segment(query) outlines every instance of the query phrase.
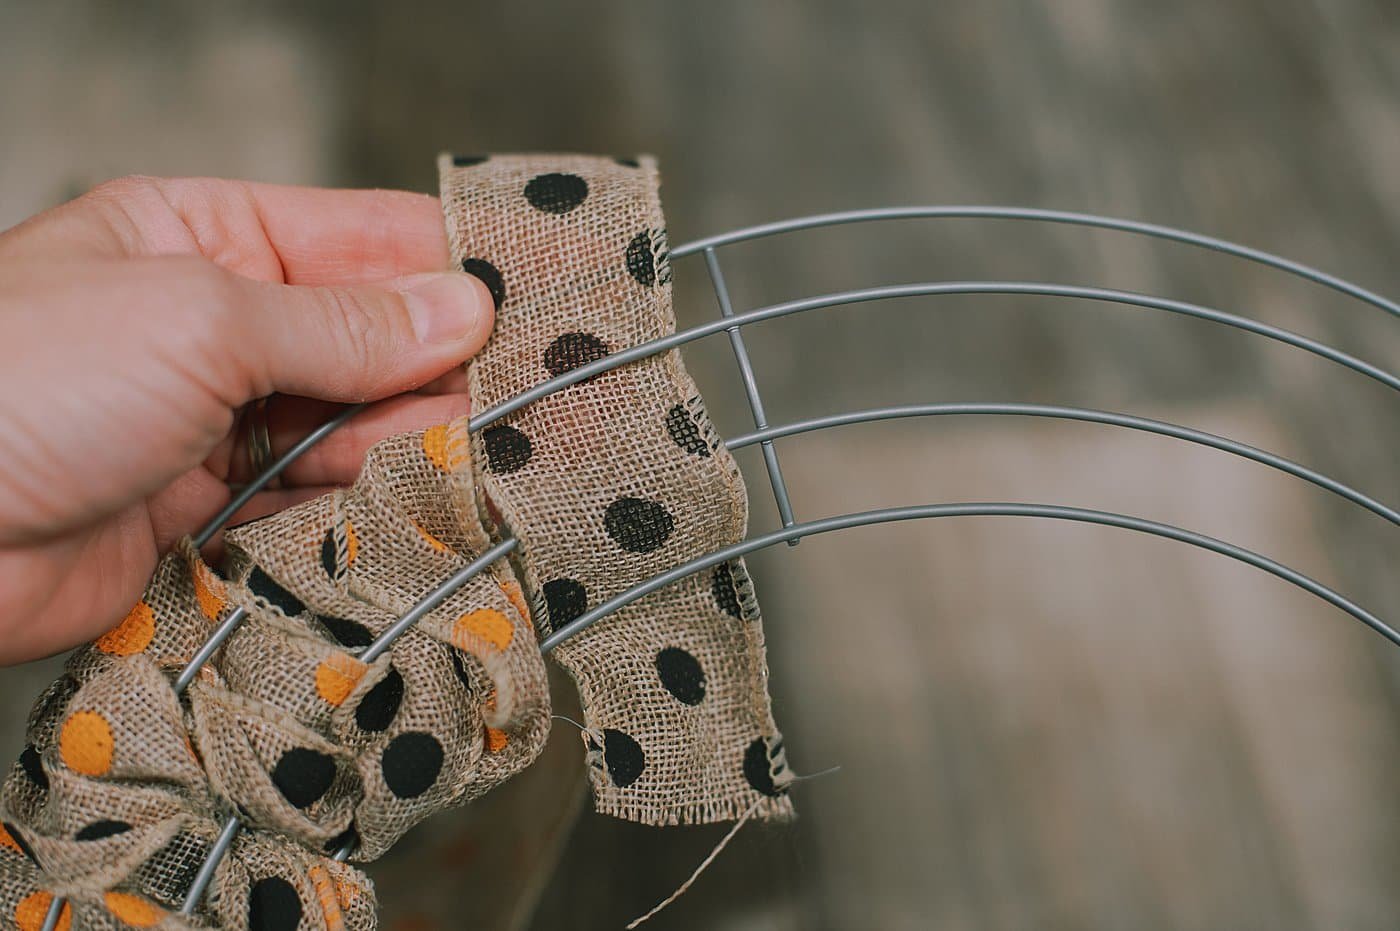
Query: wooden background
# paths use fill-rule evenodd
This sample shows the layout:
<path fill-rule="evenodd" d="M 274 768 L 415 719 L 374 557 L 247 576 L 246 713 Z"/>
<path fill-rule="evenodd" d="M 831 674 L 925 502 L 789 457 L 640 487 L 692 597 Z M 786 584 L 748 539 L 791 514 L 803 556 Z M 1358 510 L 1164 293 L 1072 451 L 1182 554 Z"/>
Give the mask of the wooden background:
<path fill-rule="evenodd" d="M 1198 229 L 1307 261 L 1394 296 L 1400 289 L 1400 7 L 1388 0 L 1030 0 L 492 4 L 482 2 L 146 3 L 0 1 L 0 226 L 122 173 L 227 175 L 297 183 L 432 187 L 437 150 L 651 151 L 662 159 L 672 243 L 746 224 L 828 210 L 905 203 L 1008 203 L 1107 213 Z M 766 608 L 777 713 L 798 771 L 841 770 L 795 789 L 802 818 L 789 828 L 749 828 L 656 928 L 1394 929 L 1400 922 L 1400 655 L 1343 615 L 1268 576 L 1209 554 L 1113 530 L 1006 519 L 965 519 L 856 531 L 765 554 L 753 564 Z M 991 400 L 1077 404 L 1158 416 L 1227 434 L 1303 461 L 1396 505 L 1397 403 L 1386 389 L 1306 354 L 1202 322 L 1073 301 L 977 297 L 913 300 L 764 325 L 749 334 L 772 420 L 897 402 Z M 1252 547 L 1338 587 L 1395 622 L 1396 528 L 1261 467 L 1168 440 L 1088 425 L 949 419 L 852 428 L 781 445 L 800 517 L 908 502 L 1004 499 L 1095 506 L 1175 523 Z M 618 927 L 672 891 L 724 829 L 648 830 L 579 811 L 578 736 L 561 723 L 546 760 L 496 796 L 417 831 L 376 871 L 389 929 Z M 804 234 L 723 254 L 736 298 L 744 307 L 839 288 L 905 281 L 1002 277 L 1126 287 L 1201 302 L 1304 332 L 1392 369 L 1400 355 L 1400 320 L 1273 272 L 1119 234 L 969 221 L 928 221 Z M 687 354 L 722 427 L 742 431 L 746 416 L 725 343 L 712 341 Z M 15 754 L 25 711 L 53 665 L 0 671 L 0 754 Z M 677 265 L 677 303 L 685 324 L 716 313 L 698 264 Z M 746 455 L 758 528 L 775 524 L 758 458 Z"/>

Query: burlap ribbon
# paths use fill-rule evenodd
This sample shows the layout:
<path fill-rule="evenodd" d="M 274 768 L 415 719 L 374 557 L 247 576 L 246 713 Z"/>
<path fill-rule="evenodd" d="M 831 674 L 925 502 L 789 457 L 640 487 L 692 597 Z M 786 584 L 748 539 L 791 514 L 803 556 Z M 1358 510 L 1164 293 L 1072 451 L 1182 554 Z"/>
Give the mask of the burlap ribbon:
<path fill-rule="evenodd" d="M 639 580 L 743 536 L 747 502 L 737 470 L 710 425 L 694 386 L 673 351 L 566 389 L 471 437 L 465 420 L 384 441 L 371 451 L 355 486 L 228 532 L 229 558 L 223 578 L 204 565 L 187 542 L 162 561 L 145 595 L 119 627 L 76 654 L 32 714 L 26 750 L 5 782 L 0 839 L 0 926 L 36 930 L 55 895 L 68 897 L 60 928 L 201 927 L 334 931 L 375 927 L 373 890 L 364 874 L 325 855 L 349 843 L 357 860 L 374 859 L 431 812 L 474 799 L 535 760 L 549 732 L 548 692 L 534 629 L 549 630 Z M 560 648 L 557 655 L 578 681 L 588 721 L 584 739 L 599 810 L 655 824 L 786 814 L 788 774 L 768 704 L 760 622 L 748 575 L 737 561 L 643 599 Z M 499 306 L 497 333 L 470 370 L 478 410 L 562 371 L 674 329 L 654 164 L 579 157 L 521 157 L 443 161 L 443 196 L 454 257 L 489 284 Z M 438 584 L 483 551 L 505 527 L 520 539 L 518 571 L 502 560 L 452 595 L 373 664 L 358 659 L 361 649 Z M 246 823 L 192 920 L 174 913 L 229 811 Z M 180 697 L 171 680 L 231 608 L 245 606 L 250 616 Z"/>
<path fill-rule="evenodd" d="M 475 436 L 481 494 L 521 542 L 521 570 L 539 628 L 545 634 L 614 594 L 672 566 L 742 539 L 747 525 L 747 497 L 738 469 L 711 424 L 696 387 L 675 350 L 617 369 L 544 398 Z M 600 811 L 648 823 L 707 822 L 739 817 L 757 801 L 761 815 L 782 815 L 790 809 L 783 790 L 791 778 L 769 707 L 761 623 L 751 584 L 740 560 L 638 600 L 559 648 L 555 656 L 575 677 L 583 701 L 595 802 Z M 655 161 L 548 155 L 440 160 L 441 188 L 453 258 L 488 282 L 499 304 L 495 335 L 470 367 L 472 397 L 484 409 L 601 356 L 674 332 L 670 273 Z"/>

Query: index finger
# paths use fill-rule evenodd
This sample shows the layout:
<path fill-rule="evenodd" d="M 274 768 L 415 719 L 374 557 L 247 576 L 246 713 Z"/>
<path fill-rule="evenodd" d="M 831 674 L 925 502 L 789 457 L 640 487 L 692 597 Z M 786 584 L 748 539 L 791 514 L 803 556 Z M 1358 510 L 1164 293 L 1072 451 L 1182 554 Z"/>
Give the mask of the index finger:
<path fill-rule="evenodd" d="M 445 225 L 436 197 L 399 191 L 308 188 L 219 179 L 131 177 L 107 182 L 80 198 L 26 221 L 0 238 L 0 256 L 32 260 L 80 255 L 113 258 L 164 255 L 201 255 L 243 276 L 265 281 L 298 285 L 350 285 L 380 282 L 405 275 L 444 270 L 449 264 Z"/>
<path fill-rule="evenodd" d="M 373 283 L 415 273 L 444 270 L 449 264 L 445 224 L 437 197 L 393 190 L 340 190 L 203 179 L 176 179 L 160 182 L 172 210 L 196 236 L 201 254 L 240 273 L 265 272 L 249 275 L 296 285 L 335 285 Z M 271 269 L 270 252 L 280 267 L 280 279 L 266 275 Z"/>

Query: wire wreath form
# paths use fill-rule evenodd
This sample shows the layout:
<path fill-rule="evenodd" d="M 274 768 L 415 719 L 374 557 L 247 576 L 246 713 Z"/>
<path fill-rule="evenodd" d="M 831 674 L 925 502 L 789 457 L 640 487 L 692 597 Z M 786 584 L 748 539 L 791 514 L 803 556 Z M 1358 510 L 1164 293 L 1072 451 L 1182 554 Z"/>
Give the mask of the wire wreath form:
<path fill-rule="evenodd" d="M 755 429 L 724 442 L 732 450 L 759 444 L 782 527 L 674 567 L 602 602 L 540 641 L 543 654 L 624 606 L 685 577 L 779 543 L 796 545 L 803 537 L 892 522 L 950 517 L 996 516 L 1080 522 L 1153 535 L 1226 556 L 1274 575 L 1357 619 L 1391 643 L 1400 647 L 1400 631 L 1372 612 L 1311 577 L 1256 552 L 1194 531 L 1129 515 L 1051 504 L 1004 502 L 930 503 L 880 509 L 798 522 L 773 441 L 802 433 L 891 419 L 951 416 L 1019 416 L 1078 421 L 1153 433 L 1244 458 L 1308 482 L 1400 527 L 1400 511 L 1327 475 L 1273 453 L 1225 437 L 1166 422 L 1116 412 L 1049 405 L 980 402 L 911 404 L 841 413 L 770 427 L 741 329 L 751 324 L 824 309 L 919 296 L 986 294 L 1070 298 L 1194 317 L 1290 345 L 1400 391 L 1400 376 L 1319 341 L 1239 315 L 1201 305 L 1129 291 L 1042 282 L 994 281 L 929 282 L 829 293 L 740 312 L 734 310 L 716 250 L 724 246 L 802 230 L 865 222 L 920 219 L 975 219 L 1051 223 L 1103 229 L 1193 246 L 1282 271 L 1400 317 L 1400 304 L 1353 283 L 1301 263 L 1232 242 L 1166 226 L 1097 215 L 1017 207 L 948 205 L 899 207 L 816 215 L 746 228 L 689 243 L 670 251 L 672 260 L 702 253 L 720 311 L 719 318 L 609 355 L 555 377 L 470 419 L 469 430 L 474 433 L 546 396 L 597 375 L 724 331 L 729 337 Z M 478 574 L 516 549 L 518 541 L 507 536 L 433 589 L 359 654 L 368 663 L 387 651 L 396 639 Z M 204 546 L 244 504 L 308 450 L 364 408 L 350 406 L 300 441 L 246 486 L 192 540 Z M 192 916 L 242 825 L 237 816 L 229 816 L 191 883 L 180 911 Z M 173 689 L 182 693 L 247 615 L 238 606 L 226 615 L 176 678 Z M 42 931 L 56 930 L 66 900 L 56 896 L 46 914 Z M 346 845 L 333 858 L 346 861 L 353 849 Z"/>

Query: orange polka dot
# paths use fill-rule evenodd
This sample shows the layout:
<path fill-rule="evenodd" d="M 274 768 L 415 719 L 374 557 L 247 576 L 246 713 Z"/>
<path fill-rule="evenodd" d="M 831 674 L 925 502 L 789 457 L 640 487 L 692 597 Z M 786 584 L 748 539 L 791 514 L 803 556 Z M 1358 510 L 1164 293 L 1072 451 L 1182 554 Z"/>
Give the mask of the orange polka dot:
<path fill-rule="evenodd" d="M 343 908 L 348 909 L 354 906 L 364 894 L 364 890 L 357 885 L 342 878 L 336 878 L 335 882 L 338 898 Z"/>
<path fill-rule="evenodd" d="M 347 520 L 345 527 L 346 531 L 347 547 L 347 565 L 353 564 L 356 558 L 358 551 L 358 539 L 352 524 Z"/>
<path fill-rule="evenodd" d="M 316 689 L 321 698 L 331 705 L 338 707 L 343 703 L 363 676 L 366 666 L 349 655 L 338 653 L 332 655 L 318 665 L 315 675 Z"/>
<path fill-rule="evenodd" d="M 139 928 L 150 927 L 160 922 L 165 915 L 164 910 L 142 897 L 132 894 L 117 892 L 109 892 L 104 894 L 104 900 L 109 911 L 118 919 L 128 925 Z"/>
<path fill-rule="evenodd" d="M 226 599 L 223 583 L 204 563 L 197 561 L 192 566 L 193 587 L 200 611 L 209 621 L 215 621 L 220 618 L 226 606 Z"/>
<path fill-rule="evenodd" d="M 308 877 L 311 881 L 316 892 L 325 920 L 326 931 L 344 931 L 345 926 L 341 903 L 335 884 L 324 866 L 314 865 L 308 871 Z"/>
<path fill-rule="evenodd" d="M 471 640 L 478 638 L 485 640 L 500 650 L 505 650 L 512 642 L 514 631 L 511 622 L 502 612 L 489 608 L 482 608 L 461 616 L 454 626 L 454 644 L 462 649 L 471 650 Z"/>
<path fill-rule="evenodd" d="M 101 776 L 108 772 L 112 764 L 114 740 L 110 725 L 102 715 L 91 711 L 78 711 L 71 715 L 63 724 L 59 740 L 59 747 L 62 760 L 69 769 L 88 776 Z"/>
<path fill-rule="evenodd" d="M 424 452 L 431 463 L 444 471 L 448 471 L 447 438 L 447 425 L 436 425 L 427 429 L 423 437 L 422 444 Z"/>
<path fill-rule="evenodd" d="M 0 825 L 0 846 L 18 853 L 23 854 L 23 850 L 16 840 L 10 834 L 1 823 Z"/>
<path fill-rule="evenodd" d="M 431 534 L 420 525 L 415 522 L 415 527 L 420 536 L 435 550 L 441 553 L 445 553 L 449 551 L 448 546 Z"/>
<path fill-rule="evenodd" d="M 425 432 L 422 443 L 425 454 L 433 464 L 443 471 L 454 472 L 464 467 L 470 460 L 470 443 L 465 430 L 453 431 L 450 425 L 438 425 L 428 428 Z"/>
<path fill-rule="evenodd" d="M 146 602 L 140 601 L 130 611 L 120 624 L 97 639 L 94 644 L 101 652 L 116 656 L 128 656 L 142 652 L 150 643 L 155 633 L 155 618 L 153 610 Z"/>
<path fill-rule="evenodd" d="M 19 902 L 15 909 L 14 920 L 20 931 L 40 931 L 53 900 L 53 894 L 47 891 L 41 890 L 32 893 Z M 67 931 L 71 926 L 71 908 L 66 902 L 61 909 L 56 927 L 57 931 Z"/>
<path fill-rule="evenodd" d="M 487 726 L 485 729 L 485 745 L 487 750 L 492 753 L 496 753 L 506 748 L 509 742 L 508 736 L 504 731 Z"/>
<path fill-rule="evenodd" d="M 528 620 L 530 616 L 529 608 L 519 584 L 509 580 L 501 586 L 507 598 L 517 611 L 522 619 Z"/>

